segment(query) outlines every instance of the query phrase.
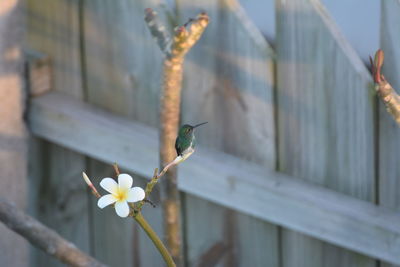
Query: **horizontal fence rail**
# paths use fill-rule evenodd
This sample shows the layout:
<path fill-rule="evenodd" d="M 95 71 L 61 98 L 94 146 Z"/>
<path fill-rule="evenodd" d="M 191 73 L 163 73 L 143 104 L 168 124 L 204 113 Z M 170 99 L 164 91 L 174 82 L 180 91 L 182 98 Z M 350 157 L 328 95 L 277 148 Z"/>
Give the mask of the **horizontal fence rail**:
<path fill-rule="evenodd" d="M 342 247 L 352 250 L 395 264 L 400 264 L 400 214 L 385 209 L 364 201 L 295 179 L 283 174 L 267 170 L 259 166 L 223 153 L 199 148 L 189 159 L 179 166 L 179 189 L 183 191 L 232 209 L 289 228 Z M 81 101 L 59 93 L 51 92 L 39 97 L 32 98 L 30 102 L 29 121 L 31 132 L 37 136 L 105 162 L 112 163 L 117 162 L 120 166 L 140 175 L 150 178 L 158 162 L 158 137 L 157 130 L 122 117 L 111 114 Z M 83 182 L 79 176 L 75 182 Z M 93 177 L 97 183 L 99 177 Z"/>

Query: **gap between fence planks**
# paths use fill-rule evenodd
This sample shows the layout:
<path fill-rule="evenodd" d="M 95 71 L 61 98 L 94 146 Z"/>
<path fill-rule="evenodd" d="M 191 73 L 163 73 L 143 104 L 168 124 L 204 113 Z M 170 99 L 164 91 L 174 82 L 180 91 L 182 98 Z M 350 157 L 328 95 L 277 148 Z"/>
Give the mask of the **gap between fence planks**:
<path fill-rule="evenodd" d="M 182 165 L 179 171 L 185 178 L 178 182 L 179 189 L 183 191 L 246 214 L 298 231 L 339 246 L 396 264 L 400 264 L 400 215 L 369 203 L 334 191 L 293 179 L 286 175 L 266 170 L 259 166 L 216 151 L 206 150 L 199 148 L 193 156 Z M 53 92 L 30 100 L 29 123 L 33 134 L 86 155 L 109 163 L 116 162 L 123 168 L 147 177 L 158 161 L 158 140 L 156 130 L 122 117 L 113 115 L 90 105 L 60 93 Z M 82 177 L 77 177 L 77 183 Z"/>

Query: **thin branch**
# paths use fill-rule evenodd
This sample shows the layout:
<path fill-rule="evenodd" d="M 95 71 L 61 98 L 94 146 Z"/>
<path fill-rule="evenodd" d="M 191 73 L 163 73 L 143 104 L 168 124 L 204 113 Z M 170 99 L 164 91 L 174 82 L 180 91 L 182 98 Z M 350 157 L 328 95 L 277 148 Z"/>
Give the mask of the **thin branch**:
<path fill-rule="evenodd" d="M 69 265 L 83 267 L 105 267 L 105 265 L 79 250 L 76 246 L 63 238 L 54 231 L 18 209 L 11 203 L 4 199 L 0 199 L 0 220 L 9 228 L 22 236 L 26 239 L 33 245 L 39 248 L 48 254 Z"/>
<path fill-rule="evenodd" d="M 91 190 L 92 194 L 96 196 L 98 198 L 100 198 L 100 195 L 97 190 L 92 183 L 89 178 L 84 171 L 82 174 L 84 179 L 86 183 L 89 187 Z"/>
<path fill-rule="evenodd" d="M 115 164 L 114 162 L 113 167 L 117 177 L 120 175 L 120 171 L 118 166 L 116 162 Z"/>
<path fill-rule="evenodd" d="M 381 71 L 384 59 L 384 53 L 380 48 L 375 55 L 374 61 L 372 63 L 372 58 L 370 58 L 371 63 L 372 67 L 372 71 L 375 84 L 375 88 L 380 98 L 383 102 L 385 106 L 387 111 L 391 114 L 395 121 L 400 125 L 400 97 L 393 88 L 386 80 Z"/>
<path fill-rule="evenodd" d="M 137 210 L 135 211 L 140 211 L 142 207 L 146 202 L 152 191 L 154 186 L 155 186 L 161 177 L 167 172 L 169 168 L 178 164 L 181 162 L 182 162 L 182 157 L 178 156 L 177 158 L 165 166 L 161 172 L 159 174 L 158 172 L 158 168 L 155 169 L 154 172 L 152 179 L 146 184 L 145 193 L 146 198 L 138 203 L 135 208 Z"/>

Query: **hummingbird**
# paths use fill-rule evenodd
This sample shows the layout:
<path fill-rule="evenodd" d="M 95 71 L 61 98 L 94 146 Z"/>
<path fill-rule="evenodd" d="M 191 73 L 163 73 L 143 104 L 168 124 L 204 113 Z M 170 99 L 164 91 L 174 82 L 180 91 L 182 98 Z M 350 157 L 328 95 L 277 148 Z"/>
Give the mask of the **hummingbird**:
<path fill-rule="evenodd" d="M 175 147 L 177 154 L 177 156 L 173 161 L 169 162 L 157 176 L 160 177 L 172 166 L 176 165 L 182 162 L 188 158 L 194 151 L 194 148 L 196 144 L 194 133 L 194 129 L 197 127 L 207 123 L 208 122 L 204 122 L 193 126 L 186 124 L 184 125 L 179 129 L 177 139 L 176 137 Z"/>
<path fill-rule="evenodd" d="M 196 142 L 194 134 L 194 129 L 199 126 L 206 124 L 208 122 L 204 122 L 193 126 L 186 124 L 182 126 L 179 130 L 177 138 L 176 137 L 175 147 L 178 157 L 181 157 L 183 161 L 184 160 L 190 156 L 194 151 L 195 146 Z"/>

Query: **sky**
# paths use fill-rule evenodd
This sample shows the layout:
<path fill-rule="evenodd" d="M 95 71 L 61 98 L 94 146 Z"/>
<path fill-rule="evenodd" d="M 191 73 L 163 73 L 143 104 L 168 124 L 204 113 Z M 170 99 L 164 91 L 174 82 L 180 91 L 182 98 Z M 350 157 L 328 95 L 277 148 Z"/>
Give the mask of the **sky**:
<path fill-rule="evenodd" d="M 337 25 L 339 29 L 363 60 L 366 61 L 369 55 L 373 55 L 379 46 L 380 1 L 374 0 L 321 0 L 326 9 Z M 246 13 L 258 28 L 266 35 L 268 40 L 275 40 L 275 19 L 274 4 L 275 0 L 239 0 Z"/>

